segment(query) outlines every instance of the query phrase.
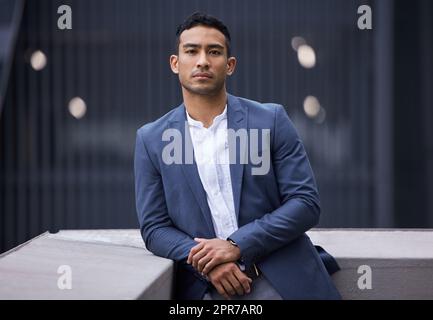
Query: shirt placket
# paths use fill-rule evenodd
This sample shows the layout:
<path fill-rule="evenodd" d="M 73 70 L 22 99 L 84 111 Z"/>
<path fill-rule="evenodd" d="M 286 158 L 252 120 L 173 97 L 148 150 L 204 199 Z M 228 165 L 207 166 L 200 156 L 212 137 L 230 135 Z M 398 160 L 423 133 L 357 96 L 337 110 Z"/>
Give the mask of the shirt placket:
<path fill-rule="evenodd" d="M 208 133 L 209 135 L 208 139 L 209 145 L 209 153 L 211 156 L 211 164 L 208 171 L 209 175 L 209 185 L 211 189 L 212 195 L 213 206 L 216 210 L 215 214 L 218 221 L 218 225 L 222 226 L 222 230 L 220 230 L 219 238 L 226 238 L 232 228 L 231 229 L 230 219 L 227 218 L 229 213 L 226 210 L 225 200 L 221 188 L 219 181 L 219 176 L 217 166 L 218 149 L 217 147 L 217 137 L 214 130 L 216 128 L 212 128 Z"/>

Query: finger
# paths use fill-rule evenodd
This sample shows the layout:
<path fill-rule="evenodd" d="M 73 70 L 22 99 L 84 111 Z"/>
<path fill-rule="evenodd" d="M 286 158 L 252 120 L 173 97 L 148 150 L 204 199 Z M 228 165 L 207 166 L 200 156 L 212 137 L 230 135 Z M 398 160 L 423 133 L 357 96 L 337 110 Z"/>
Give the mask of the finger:
<path fill-rule="evenodd" d="M 234 274 L 232 274 L 228 276 L 228 280 L 232 286 L 235 290 L 237 294 L 241 296 L 244 295 L 244 289 L 240 281 L 236 278 Z"/>
<path fill-rule="evenodd" d="M 222 285 L 219 283 L 214 283 L 214 285 L 219 294 L 225 298 L 225 299 L 229 300 L 230 298 L 229 296 Z"/>
<path fill-rule="evenodd" d="M 187 259 L 187 263 L 190 264 L 192 260 L 193 255 L 197 252 L 201 250 L 204 245 L 203 243 L 200 243 L 198 244 L 192 248 L 191 249 L 190 251 Z"/>
<path fill-rule="evenodd" d="M 209 239 L 199 238 L 194 238 L 194 241 L 201 243 L 201 242 L 206 241 Z"/>
<path fill-rule="evenodd" d="M 199 251 L 204 247 L 204 243 L 202 242 L 203 243 L 199 243 L 192 248 L 191 247 L 190 253 L 193 255 Z"/>
<path fill-rule="evenodd" d="M 249 294 L 251 291 L 251 287 L 252 279 L 248 277 L 242 272 L 237 267 L 237 269 L 234 274 L 241 284 L 246 294 Z"/>
<path fill-rule="evenodd" d="M 214 268 L 218 265 L 222 263 L 221 259 L 215 257 L 209 261 L 204 268 L 202 272 L 203 274 L 207 274 L 208 273 Z"/>
<path fill-rule="evenodd" d="M 236 293 L 235 289 L 233 287 L 229 281 L 225 278 L 224 278 L 220 281 L 225 290 L 225 292 L 229 294 L 231 296 L 235 295 Z"/>
<path fill-rule="evenodd" d="M 212 257 L 209 255 L 208 254 L 207 250 L 205 250 L 203 249 L 194 255 L 191 260 L 192 260 L 192 264 L 195 269 L 199 268 L 198 267 L 198 262 L 203 258 L 207 256 L 210 258 Z"/>
<path fill-rule="evenodd" d="M 209 255 L 206 255 L 198 261 L 197 266 L 197 270 L 205 275 L 208 273 L 204 273 L 204 269 L 207 265 L 212 259 L 213 258 Z"/>

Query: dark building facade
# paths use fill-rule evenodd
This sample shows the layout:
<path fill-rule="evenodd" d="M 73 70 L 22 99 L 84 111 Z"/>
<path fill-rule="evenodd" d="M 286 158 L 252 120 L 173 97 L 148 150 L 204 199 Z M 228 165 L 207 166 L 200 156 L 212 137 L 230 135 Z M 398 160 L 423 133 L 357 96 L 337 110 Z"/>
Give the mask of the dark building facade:
<path fill-rule="evenodd" d="M 173 51 L 176 26 L 189 14 L 198 10 L 213 14 L 224 21 L 232 32 L 233 53 L 238 59 L 237 71 L 228 81 L 228 92 L 263 102 L 276 102 L 284 105 L 304 141 L 318 183 L 322 205 L 321 227 L 433 227 L 433 151 L 432 110 L 433 2 L 427 1 L 355 1 L 255 0 L 221 1 L 160 0 L 156 1 L 128 0 L 59 1 L 55 0 L 3 1 L 3 35 L 0 45 L 11 47 L 9 58 L 6 48 L 0 66 L 3 79 L 0 120 L 0 253 L 47 230 L 109 228 L 137 228 L 134 194 L 133 157 L 136 130 L 142 125 L 159 117 L 182 102 L 177 77 L 169 69 L 168 58 Z M 303 66 L 299 51 L 292 49 L 296 39 L 314 49 L 315 62 L 312 68 Z M 372 8 L 373 30 L 360 30 L 357 25 L 358 9 L 363 4 Z M 65 4 L 72 8 L 72 30 L 58 29 L 58 7 Z M 312 117 L 311 109 L 321 111 Z M 6 18 L 6 11 L 16 20 Z M 12 26 L 12 20 L 18 24 L 15 30 Z"/>

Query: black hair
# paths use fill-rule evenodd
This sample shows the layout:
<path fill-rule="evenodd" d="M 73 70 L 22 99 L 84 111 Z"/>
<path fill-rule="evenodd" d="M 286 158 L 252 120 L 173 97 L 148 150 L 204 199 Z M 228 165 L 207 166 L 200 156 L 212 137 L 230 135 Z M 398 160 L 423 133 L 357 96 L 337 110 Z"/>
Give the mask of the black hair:
<path fill-rule="evenodd" d="M 230 33 L 228 29 L 223 22 L 216 18 L 210 15 L 204 13 L 198 12 L 193 13 L 193 14 L 186 18 L 184 22 L 178 26 L 176 33 L 176 53 L 179 50 L 180 36 L 183 31 L 187 30 L 199 25 L 214 28 L 218 30 L 224 34 L 226 42 L 227 52 L 229 58 L 231 53 L 230 46 L 231 38 Z"/>

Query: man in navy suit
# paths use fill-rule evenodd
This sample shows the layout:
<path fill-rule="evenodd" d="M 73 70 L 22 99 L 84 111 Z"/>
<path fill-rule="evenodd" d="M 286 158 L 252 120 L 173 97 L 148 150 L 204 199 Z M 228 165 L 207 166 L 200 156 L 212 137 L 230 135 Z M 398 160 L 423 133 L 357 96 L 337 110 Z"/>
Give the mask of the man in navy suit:
<path fill-rule="evenodd" d="M 195 12 L 179 27 L 177 33 L 177 55 L 170 56 L 170 65 L 173 72 L 178 75 L 182 89 L 183 103 L 152 123 L 146 124 L 137 131 L 135 162 L 136 203 L 141 232 L 147 248 L 154 254 L 176 260 L 175 299 L 340 299 L 339 295 L 318 252 L 305 233 L 319 222 L 320 207 L 316 183 L 303 145 L 293 125 L 282 106 L 275 104 L 264 104 L 230 95 L 226 91 L 226 77 L 235 72 L 236 60 L 230 53 L 230 34 L 225 25 L 216 18 Z"/>

